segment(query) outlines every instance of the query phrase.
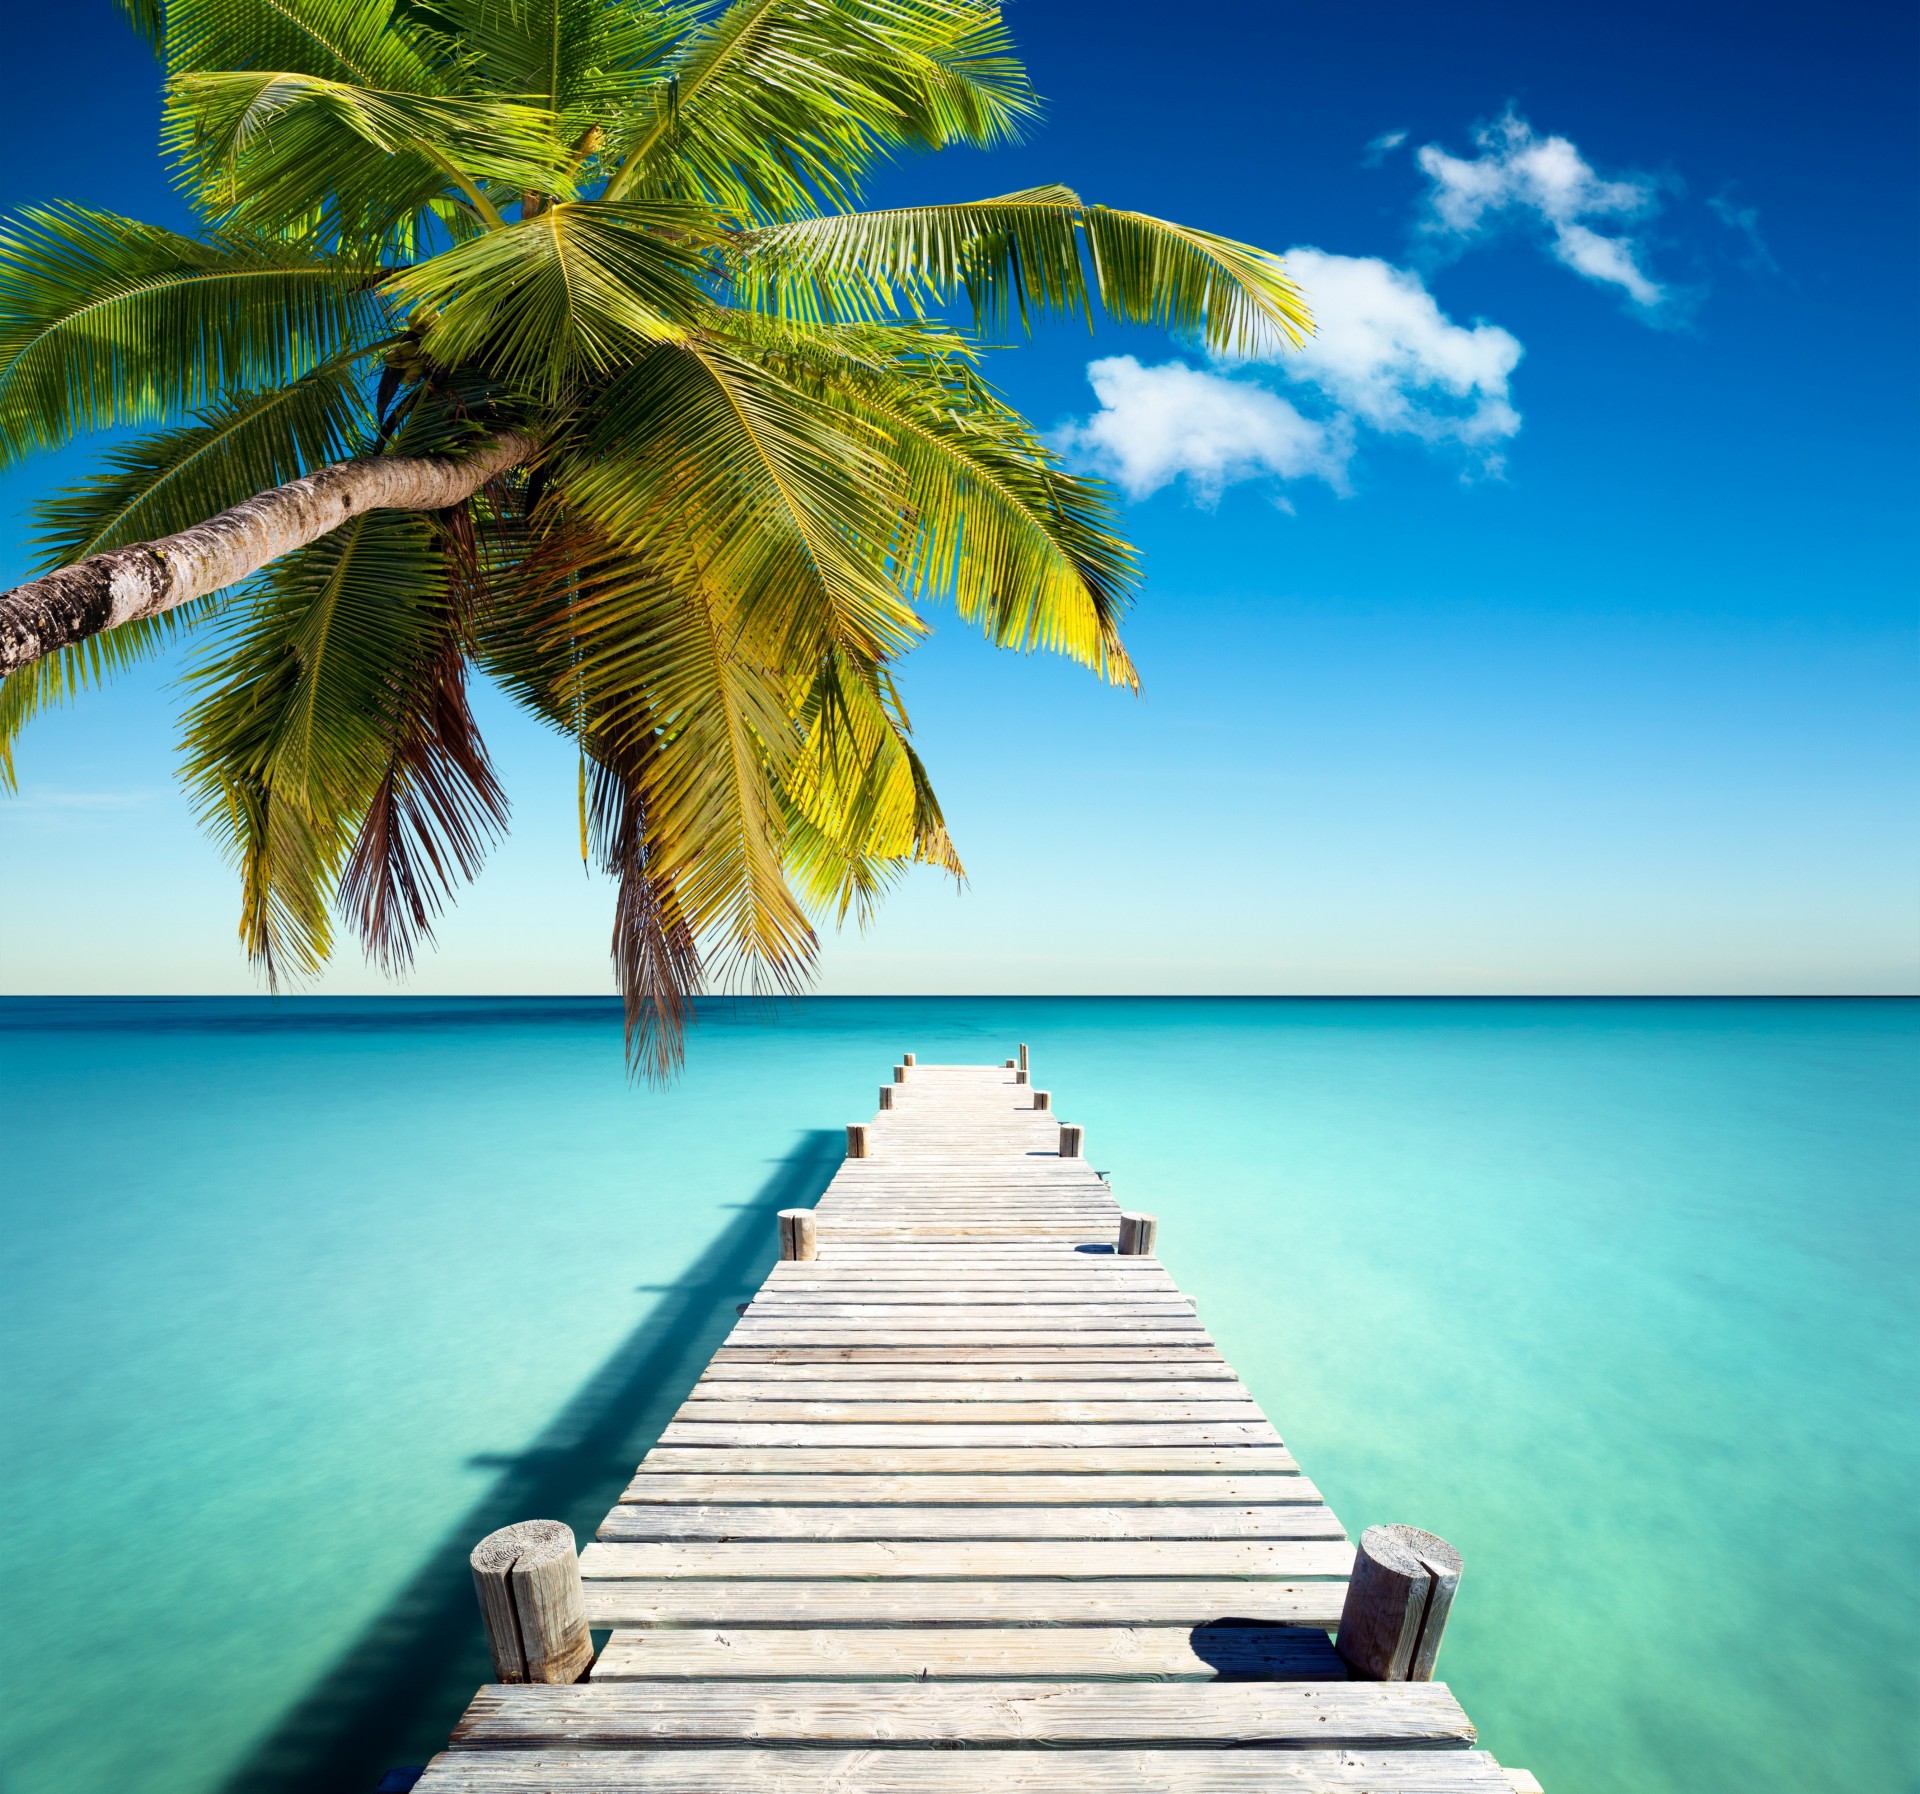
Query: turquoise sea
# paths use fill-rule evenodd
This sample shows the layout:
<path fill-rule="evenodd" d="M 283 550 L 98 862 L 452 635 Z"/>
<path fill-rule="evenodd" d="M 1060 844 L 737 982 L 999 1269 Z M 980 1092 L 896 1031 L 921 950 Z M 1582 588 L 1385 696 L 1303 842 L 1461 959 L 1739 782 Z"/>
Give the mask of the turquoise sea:
<path fill-rule="evenodd" d="M 625 1083 L 614 1006 L 592 1000 L 8 1000 L 0 1003 L 0 1582 L 7 1677 L 0 1732 L 6 1794 L 352 1794 L 435 1749 L 484 1669 L 463 1553 L 497 1523 L 551 1514 L 590 1530 L 773 1256 L 773 1209 L 812 1199 L 895 1058 L 997 1060 L 1028 1040 L 1039 1076 L 1126 1204 L 1159 1213 L 1161 1251 L 1348 1526 L 1407 1519 L 1451 1538 L 1468 1565 L 1441 1665 L 1492 1748 L 1560 1794 L 1864 1794 L 1913 1788 L 1920 1754 L 1920 1415 L 1915 1283 L 1920 1144 L 1920 1006 L 1855 1001 L 1365 1001 L 842 998 L 708 1013 L 681 1085 L 659 1093 Z"/>

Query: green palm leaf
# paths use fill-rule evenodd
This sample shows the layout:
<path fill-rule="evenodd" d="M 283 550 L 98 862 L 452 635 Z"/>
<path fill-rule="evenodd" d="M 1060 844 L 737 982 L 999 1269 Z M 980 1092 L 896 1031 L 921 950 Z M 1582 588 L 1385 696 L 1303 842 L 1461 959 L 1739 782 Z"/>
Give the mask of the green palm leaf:
<path fill-rule="evenodd" d="M 201 241 L 109 214 L 64 207 L 32 211 L 0 232 L 0 466 L 96 427 L 180 418 L 218 401 L 225 393 L 295 380 L 353 343 L 371 341 L 385 329 L 385 312 L 370 290 L 369 271 L 352 258 L 221 234 Z"/>
<path fill-rule="evenodd" d="M 1116 322 L 1157 325 L 1221 353 L 1251 354 L 1302 341 L 1311 329 L 1310 312 L 1276 256 L 1222 237 L 1129 212 L 1085 205 L 1068 189 L 1050 186 L 964 204 L 835 214 L 776 225 L 746 234 L 738 242 L 736 286 L 741 300 L 799 320 L 884 318 L 964 296 L 979 326 L 993 330 L 1055 314 L 1091 317 L 1096 306 Z"/>

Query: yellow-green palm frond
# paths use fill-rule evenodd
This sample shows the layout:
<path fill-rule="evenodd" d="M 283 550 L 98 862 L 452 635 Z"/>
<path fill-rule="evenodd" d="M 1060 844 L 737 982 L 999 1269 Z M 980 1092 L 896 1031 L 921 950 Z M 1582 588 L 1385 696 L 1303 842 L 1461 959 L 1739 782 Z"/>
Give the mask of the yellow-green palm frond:
<path fill-rule="evenodd" d="M 652 345 L 680 340 L 705 311 L 698 248 L 684 239 L 702 224 L 697 212 L 663 203 L 617 206 L 597 204 L 556 204 L 519 223 L 481 235 L 393 277 L 384 288 L 396 303 L 423 309 L 430 322 L 423 338 L 427 354 L 445 366 L 468 362 L 549 401 L 560 398 L 584 376 L 611 371 L 637 359 Z"/>
<path fill-rule="evenodd" d="M 753 632 L 756 650 L 786 665 L 809 670 L 835 644 L 874 660 L 906 651 L 925 629 L 885 565 L 898 537 L 900 495 L 881 442 L 754 352 L 754 345 L 704 333 L 651 354 L 600 394 L 564 476 L 570 497 L 604 534 L 658 565 L 685 568 L 704 584 L 731 594 L 743 627 Z"/>
<path fill-rule="evenodd" d="M 1023 73 L 1008 51 L 997 8 L 971 0 L 739 0 L 688 36 L 650 110 L 625 125 L 609 196 L 646 192 L 702 197 L 739 222 L 805 216 L 821 203 L 850 206 L 872 164 L 899 149 L 965 142 L 985 146 L 1012 136 L 1035 107 Z"/>
<path fill-rule="evenodd" d="M 834 655 L 821 666 L 798 716 L 804 742 L 787 776 L 785 794 L 789 808 L 786 860 L 789 876 L 807 902 L 833 910 L 843 923 L 851 913 L 863 928 L 871 919 L 879 899 L 910 863 L 930 864 L 963 881 L 965 873 L 927 774 L 909 741 L 906 716 L 886 671 Z"/>
<path fill-rule="evenodd" d="M 162 138 L 198 206 L 234 226 L 280 235 L 315 232 L 332 241 L 397 242 L 403 250 L 420 241 L 422 215 L 438 201 L 462 203 L 479 223 L 501 222 L 497 195 L 516 202 L 524 189 L 571 197 L 574 167 L 549 110 L 484 93 L 445 95 L 382 91 L 300 72 L 240 70 L 181 74 L 170 82 Z"/>
<path fill-rule="evenodd" d="M 735 245 L 736 290 L 741 301 L 799 320 L 883 319 L 964 297 L 978 326 L 992 331 L 1058 314 L 1092 318 L 1097 309 L 1119 323 L 1154 325 L 1220 353 L 1251 354 L 1302 341 L 1312 328 L 1308 307 L 1277 256 L 1230 239 L 1131 212 L 1084 204 L 1069 188 L 1045 187 L 963 204 L 838 213 L 777 224 L 744 234 Z"/>
<path fill-rule="evenodd" d="M 355 258 L 223 233 L 198 240 L 110 214 L 67 206 L 30 211 L 0 231 L 0 466 L 98 427 L 177 420 L 219 401 L 224 394 L 295 380 L 352 345 L 375 341 L 387 328 L 387 313 L 370 290 L 371 271 Z"/>

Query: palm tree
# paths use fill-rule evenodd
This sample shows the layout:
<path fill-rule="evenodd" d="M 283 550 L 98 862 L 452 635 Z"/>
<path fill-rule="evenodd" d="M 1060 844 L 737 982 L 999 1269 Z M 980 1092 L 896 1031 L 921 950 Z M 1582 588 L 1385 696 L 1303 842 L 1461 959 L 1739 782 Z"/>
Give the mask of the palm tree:
<path fill-rule="evenodd" d="M 1231 353 L 1301 340 L 1308 314 L 1274 256 L 1048 186 L 967 204 L 859 210 L 870 171 L 896 153 L 1013 140 L 1037 107 L 992 0 L 126 0 L 166 62 L 163 143 L 201 225 L 191 236 L 68 203 L 27 212 L 0 232 L 0 455 L 6 463 L 102 428 L 148 427 L 103 449 L 97 473 L 45 501 L 37 523 L 45 574 L 0 599 L 0 773 L 27 718 L 193 628 L 206 639 L 188 677 L 184 777 L 242 879 L 242 940 L 270 978 L 314 972 L 330 955 L 336 911 L 381 965 L 399 971 L 506 822 L 506 804 L 468 706 L 471 667 L 579 746 L 581 848 L 618 881 L 613 953 L 633 1060 L 658 1073 L 676 1064 L 690 994 L 720 982 L 793 989 L 814 955 L 813 915 L 861 916 L 909 861 L 962 871 L 910 735 L 895 670 L 942 601 L 1002 647 L 1058 651 L 1121 687 L 1136 681 L 1118 631 L 1136 576 L 1102 486 L 1069 473 L 979 371 L 990 338 L 1044 316 L 1102 313 Z"/>

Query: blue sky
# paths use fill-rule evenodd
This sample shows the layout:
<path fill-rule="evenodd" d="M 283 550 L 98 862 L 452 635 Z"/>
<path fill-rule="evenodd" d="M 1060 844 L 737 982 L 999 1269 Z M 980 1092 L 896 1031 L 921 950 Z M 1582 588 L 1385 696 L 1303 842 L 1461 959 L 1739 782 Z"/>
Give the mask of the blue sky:
<path fill-rule="evenodd" d="M 999 359 L 995 377 L 1076 456 L 1119 480 L 1149 579 L 1129 635 L 1147 687 L 1134 701 L 1059 665 L 995 655 L 950 625 L 908 664 L 907 699 L 973 878 L 963 894 L 929 874 L 907 881 L 866 936 L 828 937 L 821 988 L 845 991 L 1892 991 L 1920 987 L 1913 414 L 1916 395 L 1913 19 L 1904 7 L 1374 6 L 1309 17 L 1237 0 L 1189 10 L 1174 36 L 1165 7 L 1030 1 L 1010 14 L 1049 117 L 1017 151 L 941 157 L 891 172 L 875 200 L 999 193 L 1045 180 L 1288 251 L 1324 322 L 1314 349 L 1273 366 L 1218 367 L 1147 332 L 1056 328 Z M 155 668 L 40 723 L 22 751 L 23 794 L 0 802 L 0 989 L 247 991 L 232 880 L 172 787 L 176 668 Z M 421 991 L 604 990 L 609 897 L 573 852 L 573 757 L 486 698 L 481 713 L 516 806 L 515 829 L 409 985 Z M 21 16 L 11 48 L 0 204 L 69 196 L 165 221 L 177 215 L 154 151 L 155 71 L 105 0 Z M 25 506 L 81 457 L 0 475 L 0 577 L 26 572 Z M 386 988 L 348 955 L 321 988 Z"/>

